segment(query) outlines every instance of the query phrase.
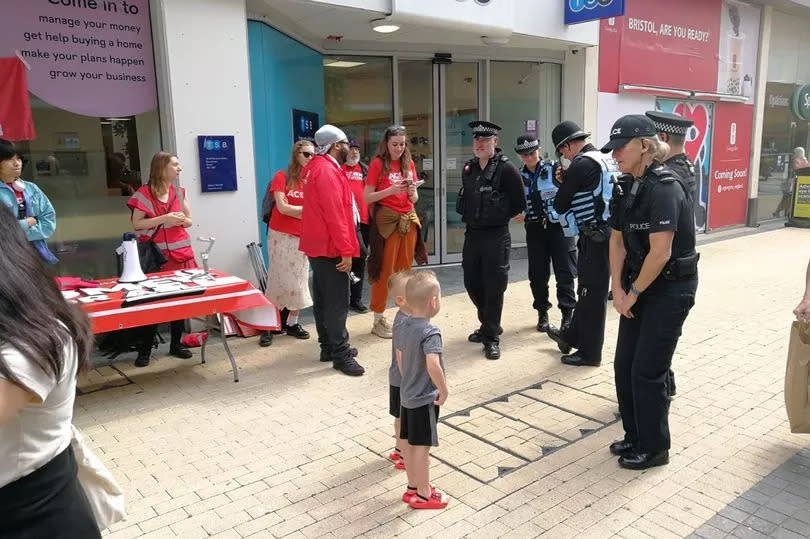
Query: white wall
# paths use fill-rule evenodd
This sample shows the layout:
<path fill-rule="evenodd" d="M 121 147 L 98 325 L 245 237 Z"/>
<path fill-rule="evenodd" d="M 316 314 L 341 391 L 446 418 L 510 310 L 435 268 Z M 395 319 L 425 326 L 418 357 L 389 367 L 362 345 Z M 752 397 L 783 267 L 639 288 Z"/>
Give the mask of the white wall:
<path fill-rule="evenodd" d="M 592 132 L 596 129 L 597 123 L 598 65 L 598 50 L 595 46 L 587 49 L 580 49 L 575 52 L 571 51 L 566 52 L 563 67 L 562 107 L 562 119 L 574 121 L 586 130 Z"/>
<path fill-rule="evenodd" d="M 162 116 L 173 118 L 171 126 L 164 130 L 164 146 L 175 149 L 184 167 L 180 184 L 186 188 L 192 209 L 194 224 L 189 231 L 193 238 L 202 235 L 214 235 L 218 240 L 211 253 L 211 267 L 244 277 L 253 277 L 245 245 L 257 240 L 255 173 L 247 35 L 247 18 L 244 0 L 159 0 L 152 3 L 161 24 L 155 30 L 156 50 L 164 49 L 169 76 L 160 96 L 161 106 L 171 106 L 170 113 Z M 201 193 L 197 143 L 197 135 L 235 135 L 238 191 L 233 192 Z M 203 245 L 195 241 L 195 249 L 198 253 Z"/>
<path fill-rule="evenodd" d="M 638 94 L 617 94 L 601 92 L 598 95 L 598 121 L 597 128 L 592 139 L 597 147 L 601 147 L 609 140 L 609 136 L 613 123 L 622 116 L 629 114 L 643 114 L 647 111 L 655 110 L 655 96 Z"/>

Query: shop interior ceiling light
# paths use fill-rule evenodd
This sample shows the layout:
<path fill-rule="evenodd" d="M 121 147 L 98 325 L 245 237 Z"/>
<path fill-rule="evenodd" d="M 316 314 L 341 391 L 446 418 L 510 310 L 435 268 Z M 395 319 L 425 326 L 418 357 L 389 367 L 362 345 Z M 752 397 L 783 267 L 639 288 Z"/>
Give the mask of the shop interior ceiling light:
<path fill-rule="evenodd" d="M 328 60 L 324 59 L 324 66 L 334 68 L 350 68 L 365 65 L 365 62 L 350 61 L 340 60 Z"/>
<path fill-rule="evenodd" d="M 374 31 L 381 33 L 392 33 L 398 31 L 401 27 L 398 25 L 393 23 L 389 17 L 384 17 L 386 18 L 376 19 L 371 21 L 371 26 Z"/>

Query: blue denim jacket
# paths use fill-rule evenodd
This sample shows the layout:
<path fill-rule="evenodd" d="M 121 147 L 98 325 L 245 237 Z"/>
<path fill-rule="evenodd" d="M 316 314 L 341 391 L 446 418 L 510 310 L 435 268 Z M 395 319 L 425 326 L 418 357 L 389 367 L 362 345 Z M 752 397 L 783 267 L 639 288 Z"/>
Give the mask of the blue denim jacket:
<path fill-rule="evenodd" d="M 58 263 L 58 259 L 47 247 L 46 240 L 54 233 L 56 226 L 56 218 L 55 211 L 49 199 L 36 184 L 29 182 L 22 182 L 24 186 L 23 194 L 26 205 L 26 217 L 34 217 L 37 221 L 36 225 L 30 226 L 25 219 L 19 220 L 20 225 L 25 232 L 28 240 L 37 250 L 45 262 L 52 264 Z M 17 201 L 15 193 L 12 187 L 6 183 L 0 182 L 0 201 L 17 216 Z"/>

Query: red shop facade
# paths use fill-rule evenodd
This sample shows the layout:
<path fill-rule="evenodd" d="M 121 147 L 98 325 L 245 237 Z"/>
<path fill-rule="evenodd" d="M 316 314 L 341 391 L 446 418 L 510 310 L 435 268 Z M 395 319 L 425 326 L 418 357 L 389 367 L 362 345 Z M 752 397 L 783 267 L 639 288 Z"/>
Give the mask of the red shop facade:
<path fill-rule="evenodd" d="M 760 8 L 734 0 L 627 0 L 625 16 L 601 20 L 600 32 L 598 140 L 607 140 L 611 124 L 621 115 L 656 110 L 677 113 L 694 121 L 694 126 L 688 134 L 685 151 L 695 164 L 699 186 L 695 209 L 696 230 L 703 232 L 725 227 L 745 224 L 749 184 L 757 58 L 759 44 Z"/>

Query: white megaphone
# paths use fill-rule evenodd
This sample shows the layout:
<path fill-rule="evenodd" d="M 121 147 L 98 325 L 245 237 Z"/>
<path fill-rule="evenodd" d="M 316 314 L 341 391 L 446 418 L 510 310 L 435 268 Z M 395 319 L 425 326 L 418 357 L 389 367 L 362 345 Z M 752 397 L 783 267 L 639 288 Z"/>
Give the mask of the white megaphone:
<path fill-rule="evenodd" d="M 146 276 L 143 272 L 140 263 L 136 236 L 132 233 L 124 233 L 123 240 L 119 250 L 123 258 L 122 273 L 119 279 L 120 283 L 135 283 L 147 280 Z"/>

